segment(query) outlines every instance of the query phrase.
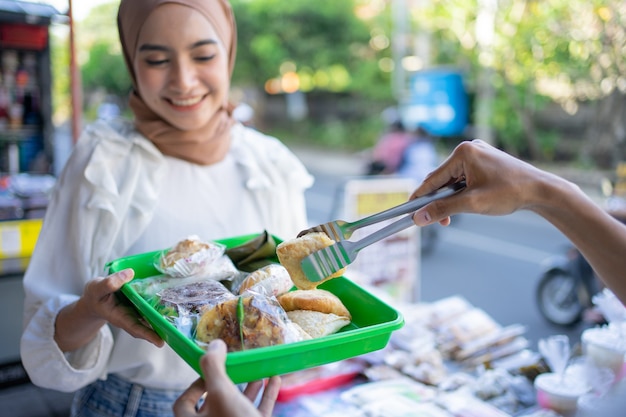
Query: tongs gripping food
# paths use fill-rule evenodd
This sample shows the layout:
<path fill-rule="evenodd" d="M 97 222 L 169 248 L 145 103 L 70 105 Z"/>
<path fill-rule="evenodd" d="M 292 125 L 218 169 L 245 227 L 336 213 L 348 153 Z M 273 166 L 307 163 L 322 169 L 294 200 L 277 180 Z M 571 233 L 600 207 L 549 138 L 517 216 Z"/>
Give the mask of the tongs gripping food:
<path fill-rule="evenodd" d="M 466 185 L 465 181 L 461 181 L 442 188 L 424 196 L 419 197 L 408 202 L 353 222 L 348 222 L 341 220 L 337 220 L 326 223 L 301 231 L 298 235 L 298 238 L 308 233 L 315 232 L 325 232 L 329 237 L 337 242 L 350 238 L 354 231 L 361 228 L 394 218 L 400 215 L 414 212 L 420 208 L 434 201 L 454 194 L 464 189 Z"/>
<path fill-rule="evenodd" d="M 336 243 L 313 253 L 302 260 L 301 266 L 306 277 L 312 282 L 320 282 L 353 262 L 361 249 L 407 228 L 414 224 L 413 217 L 413 212 L 431 202 L 454 194 L 462 190 L 467 186 L 464 180 L 438 190 L 425 196 L 420 197 L 403 204 L 352 223 L 337 221 L 324 224 L 300 233 L 299 236 L 314 231 L 327 233 Z M 354 242 L 346 240 L 356 229 L 398 216 L 407 213 L 412 213 L 380 229 L 358 241 Z"/>

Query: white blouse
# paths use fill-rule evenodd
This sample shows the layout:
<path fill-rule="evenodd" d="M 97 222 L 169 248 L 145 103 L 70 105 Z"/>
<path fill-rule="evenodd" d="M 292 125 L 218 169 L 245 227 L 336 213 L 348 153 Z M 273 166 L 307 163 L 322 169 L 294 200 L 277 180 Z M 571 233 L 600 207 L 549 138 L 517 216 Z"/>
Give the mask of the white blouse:
<path fill-rule="evenodd" d="M 312 185 L 313 180 L 299 160 L 278 140 L 241 125 L 232 128 L 232 147 L 224 161 L 208 166 L 200 166 L 162 155 L 153 144 L 136 132 L 128 122 L 111 125 L 98 122 L 86 128 L 57 182 L 36 247 L 24 279 L 25 294 L 24 327 L 21 343 L 22 361 L 33 383 L 42 387 L 71 392 L 113 372 L 133 382 L 150 387 L 166 389 L 184 389 L 199 375 L 168 347 L 158 348 L 110 325 L 104 326 L 93 341 L 79 350 L 64 354 L 54 342 L 54 323 L 59 310 L 79 297 L 86 282 L 94 277 L 106 275 L 105 262 L 126 256 L 165 248 L 190 235 L 196 235 L 209 240 L 267 231 L 283 239 L 292 238 L 307 225 L 304 196 L 304 190 Z"/>

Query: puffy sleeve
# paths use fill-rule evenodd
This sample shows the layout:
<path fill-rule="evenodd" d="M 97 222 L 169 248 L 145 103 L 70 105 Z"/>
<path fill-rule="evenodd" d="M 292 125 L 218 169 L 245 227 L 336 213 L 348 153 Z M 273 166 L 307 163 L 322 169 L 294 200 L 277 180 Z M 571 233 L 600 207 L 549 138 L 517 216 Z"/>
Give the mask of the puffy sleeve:
<path fill-rule="evenodd" d="M 82 134 L 55 185 L 36 246 L 23 280 L 25 295 L 23 321 L 24 328 L 20 348 L 22 362 L 32 382 L 41 387 L 72 392 L 105 375 L 107 362 L 113 345 L 113 338 L 109 326 L 103 326 L 95 339 L 87 345 L 73 352 L 63 353 L 54 340 L 54 327 L 57 314 L 62 308 L 78 299 L 87 281 L 95 277 L 106 275 L 105 262 L 121 256 L 148 222 L 158 193 L 158 183 L 163 170 L 162 156 L 149 142 L 135 134 L 121 134 L 102 122 L 87 127 Z"/>

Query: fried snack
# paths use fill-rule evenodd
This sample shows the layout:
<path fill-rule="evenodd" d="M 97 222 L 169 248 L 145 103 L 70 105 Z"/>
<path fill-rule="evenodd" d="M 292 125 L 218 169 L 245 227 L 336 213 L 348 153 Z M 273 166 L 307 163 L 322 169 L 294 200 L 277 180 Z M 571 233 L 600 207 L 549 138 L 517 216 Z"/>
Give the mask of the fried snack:
<path fill-rule="evenodd" d="M 301 267 L 301 261 L 312 253 L 336 243 L 323 232 L 309 233 L 297 238 L 282 242 L 276 248 L 276 253 L 280 262 L 287 270 L 293 282 L 298 289 L 314 289 L 323 282 L 343 275 L 345 268 L 342 269 L 321 281 L 315 282 L 309 281 L 304 274 Z"/>
<path fill-rule="evenodd" d="M 288 311 L 287 315 L 291 321 L 298 325 L 308 334 L 313 338 L 317 338 L 333 334 L 350 323 L 350 319 L 330 313 L 322 313 L 317 311 L 305 310 L 295 310 L 293 311 Z"/>
<path fill-rule="evenodd" d="M 271 264 L 254 271 L 247 276 L 242 283 L 239 290 L 239 294 L 243 294 L 248 291 L 277 296 L 287 292 L 293 287 L 293 283 L 288 272 L 284 266 L 277 264 Z"/>
<path fill-rule="evenodd" d="M 288 326 L 288 319 L 285 312 L 278 303 L 272 303 L 270 297 L 248 296 L 243 296 L 243 319 L 240 328 L 240 323 L 237 312 L 239 297 L 219 304 L 208 310 L 201 317 L 196 328 L 196 340 L 206 343 L 218 338 L 224 340 L 230 352 L 282 344 L 287 342 L 299 340 L 294 334 L 293 327 Z M 240 330 L 243 334 L 243 344 L 241 339 Z"/>
<path fill-rule="evenodd" d="M 278 301 L 285 311 L 304 310 L 316 311 L 321 313 L 332 314 L 351 320 L 351 314 L 339 298 L 331 292 L 320 289 L 313 289 L 311 290 L 295 290 L 281 295 L 277 297 Z"/>

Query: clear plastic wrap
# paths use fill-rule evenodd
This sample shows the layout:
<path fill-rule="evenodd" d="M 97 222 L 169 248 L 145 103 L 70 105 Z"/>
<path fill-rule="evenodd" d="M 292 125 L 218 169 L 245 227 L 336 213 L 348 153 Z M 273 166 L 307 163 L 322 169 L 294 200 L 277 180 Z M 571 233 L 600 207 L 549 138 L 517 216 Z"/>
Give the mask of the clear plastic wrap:
<path fill-rule="evenodd" d="M 169 288 L 182 286 L 193 283 L 203 281 L 218 281 L 223 283 L 223 284 L 235 279 L 242 273 L 235 268 L 235 266 L 227 256 L 223 255 L 206 267 L 203 273 L 189 276 L 179 277 L 168 275 L 161 275 L 139 280 L 134 280 L 129 284 L 145 299 L 149 299 L 157 295 L 159 292 Z"/>
<path fill-rule="evenodd" d="M 288 292 L 294 285 L 286 268 L 279 264 L 271 264 L 258 269 L 250 273 L 243 281 L 238 289 L 238 294 L 244 294 L 247 292 L 253 292 L 276 296 Z"/>
<path fill-rule="evenodd" d="M 203 273 L 212 266 L 210 265 L 224 254 L 226 249 L 225 245 L 213 242 L 205 241 L 201 240 L 198 236 L 192 235 L 183 240 L 179 241 L 176 245 L 169 249 L 161 252 L 155 258 L 154 265 L 159 272 L 174 277 L 187 277 Z"/>
<path fill-rule="evenodd" d="M 160 252 L 156 255 L 154 265 L 163 275 L 131 281 L 130 285 L 157 311 L 185 335 L 202 347 L 212 340 L 218 338 L 224 340 L 230 352 L 307 340 L 313 337 L 292 320 L 275 297 L 293 289 L 293 283 L 286 269 L 280 264 L 269 264 L 247 273 L 237 269 L 230 257 L 223 253 L 222 245 L 206 247 L 204 242 L 189 238 L 169 250 Z M 192 254 L 190 247 L 201 250 Z M 186 267 L 184 274 L 181 265 Z"/>
<path fill-rule="evenodd" d="M 235 295 L 230 292 L 225 286 L 218 281 L 208 280 L 203 280 L 164 289 L 157 294 L 160 304 L 166 308 L 172 308 L 176 310 L 179 315 L 199 314 L 212 307 L 225 301 L 235 298 Z"/>
<path fill-rule="evenodd" d="M 224 340 L 230 352 L 283 344 L 309 339 L 311 338 L 288 319 L 287 315 L 274 296 L 249 291 L 243 295 L 216 305 L 203 313 L 198 322 L 194 339 L 199 343 L 207 343 L 218 338 Z"/>
<path fill-rule="evenodd" d="M 198 276 L 183 278 L 175 278 L 167 276 L 156 276 L 149 278 L 133 281 L 129 284 L 160 314 L 186 336 L 191 337 L 196 325 L 198 317 L 203 311 L 218 303 L 236 297 L 221 282 L 205 277 Z"/>

